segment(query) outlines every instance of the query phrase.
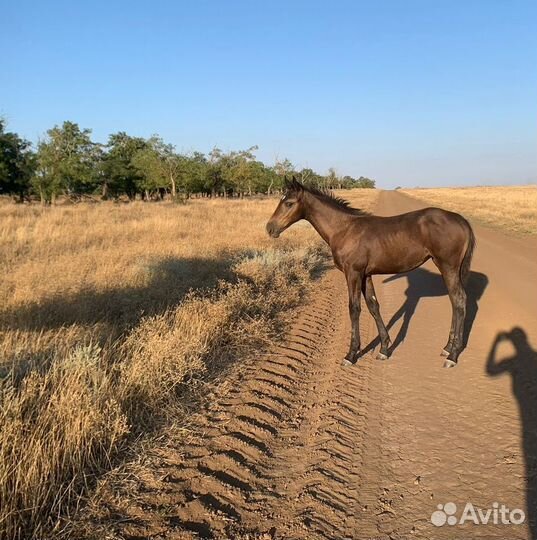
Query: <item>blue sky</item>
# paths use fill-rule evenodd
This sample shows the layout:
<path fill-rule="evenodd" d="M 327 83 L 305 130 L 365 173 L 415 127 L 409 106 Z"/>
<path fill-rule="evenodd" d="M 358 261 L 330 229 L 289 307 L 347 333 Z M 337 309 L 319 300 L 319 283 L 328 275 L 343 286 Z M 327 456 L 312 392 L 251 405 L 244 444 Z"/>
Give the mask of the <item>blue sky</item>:
<path fill-rule="evenodd" d="M 9 128 L 34 141 L 55 124 L 69 119 L 93 130 L 94 139 L 104 142 L 110 133 L 122 130 L 140 137 L 158 133 L 181 150 L 239 149 L 258 144 L 258 157 L 268 163 L 287 156 L 297 167 L 309 166 L 322 172 L 333 165 L 339 173 L 375 177 L 380 187 L 517 183 L 537 182 L 537 2 L 512 0 L 315 2 L 129 1 L 56 2 L 0 0 L 0 45 L 3 55 L 0 76 L 0 114 L 8 120 Z"/>

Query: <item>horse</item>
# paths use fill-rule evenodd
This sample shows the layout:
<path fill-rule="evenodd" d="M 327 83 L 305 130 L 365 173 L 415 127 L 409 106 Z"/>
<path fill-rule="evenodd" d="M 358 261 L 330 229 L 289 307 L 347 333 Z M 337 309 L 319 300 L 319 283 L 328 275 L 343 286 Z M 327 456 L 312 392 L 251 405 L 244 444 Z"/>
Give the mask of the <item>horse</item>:
<path fill-rule="evenodd" d="M 455 367 L 464 345 L 463 334 L 466 315 L 466 294 L 465 287 L 476 242 L 474 233 L 468 221 L 460 214 L 432 207 L 388 217 L 366 215 L 361 210 L 351 207 L 349 203 L 327 191 L 303 185 L 295 177 L 290 181 L 286 179 L 283 194 L 273 214 L 266 225 L 266 232 L 275 239 L 285 230 L 299 220 L 307 220 L 330 247 L 335 265 L 345 276 L 348 290 L 351 333 L 349 349 L 342 362 L 344 366 L 353 365 L 358 359 L 361 351 L 359 324 L 362 293 L 369 311 L 374 319 L 378 330 L 381 345 L 377 358 L 386 361 L 390 355 L 390 337 L 381 316 L 372 278 L 375 274 L 397 274 L 411 271 L 431 259 L 438 268 L 446 285 L 452 307 L 452 318 L 448 341 L 440 354 L 445 358 L 444 367 L 449 368 Z"/>

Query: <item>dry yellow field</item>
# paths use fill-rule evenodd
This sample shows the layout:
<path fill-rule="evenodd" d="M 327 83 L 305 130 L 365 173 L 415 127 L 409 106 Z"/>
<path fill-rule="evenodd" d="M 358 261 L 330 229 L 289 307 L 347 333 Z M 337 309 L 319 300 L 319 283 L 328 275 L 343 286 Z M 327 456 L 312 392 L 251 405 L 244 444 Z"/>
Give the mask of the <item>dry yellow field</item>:
<path fill-rule="evenodd" d="M 518 233 L 537 235 L 537 186 L 533 185 L 520 186 L 482 187 L 456 188 L 419 189 L 402 190 L 402 192 L 425 201 L 430 204 L 461 213 L 486 225 L 495 227 Z"/>
<path fill-rule="evenodd" d="M 178 413 L 214 377 L 222 376 L 230 362 L 249 355 L 278 333 L 285 310 L 298 304 L 321 260 L 320 240 L 309 224 L 299 222 L 276 241 L 267 236 L 263 227 L 277 204 L 277 198 L 250 200 L 220 200 L 194 199 L 184 206 L 169 203 L 85 204 L 45 208 L 0 202 L 0 261 L 3 278 L 0 287 L 0 537 L 23 538 L 51 530 L 84 489 L 89 475 L 110 467 L 110 462 L 132 435 L 140 435 Z M 371 210 L 378 193 L 374 190 L 357 190 L 345 193 L 355 206 Z"/>

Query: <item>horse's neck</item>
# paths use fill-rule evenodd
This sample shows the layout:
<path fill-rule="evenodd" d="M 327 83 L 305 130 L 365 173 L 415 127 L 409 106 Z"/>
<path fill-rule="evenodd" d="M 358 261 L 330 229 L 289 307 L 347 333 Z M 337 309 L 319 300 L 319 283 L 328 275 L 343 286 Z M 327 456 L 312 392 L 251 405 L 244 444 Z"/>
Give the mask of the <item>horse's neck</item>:
<path fill-rule="evenodd" d="M 352 215 L 338 209 L 309 193 L 305 202 L 305 219 L 310 222 L 315 229 L 327 244 L 331 246 L 331 240 L 340 232 L 348 226 L 349 222 L 352 218 Z"/>

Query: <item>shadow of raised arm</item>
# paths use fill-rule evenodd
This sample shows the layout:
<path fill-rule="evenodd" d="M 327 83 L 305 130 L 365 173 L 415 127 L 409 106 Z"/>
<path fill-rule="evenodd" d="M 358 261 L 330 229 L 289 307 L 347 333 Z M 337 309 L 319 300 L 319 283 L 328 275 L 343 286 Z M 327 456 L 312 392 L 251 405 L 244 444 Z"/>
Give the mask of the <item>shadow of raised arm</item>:
<path fill-rule="evenodd" d="M 486 365 L 486 371 L 488 375 L 494 376 L 512 370 L 515 358 L 513 357 L 506 358 L 500 361 L 496 359 L 498 345 L 503 341 L 511 340 L 508 333 L 501 332 L 497 334 L 488 355 Z"/>

